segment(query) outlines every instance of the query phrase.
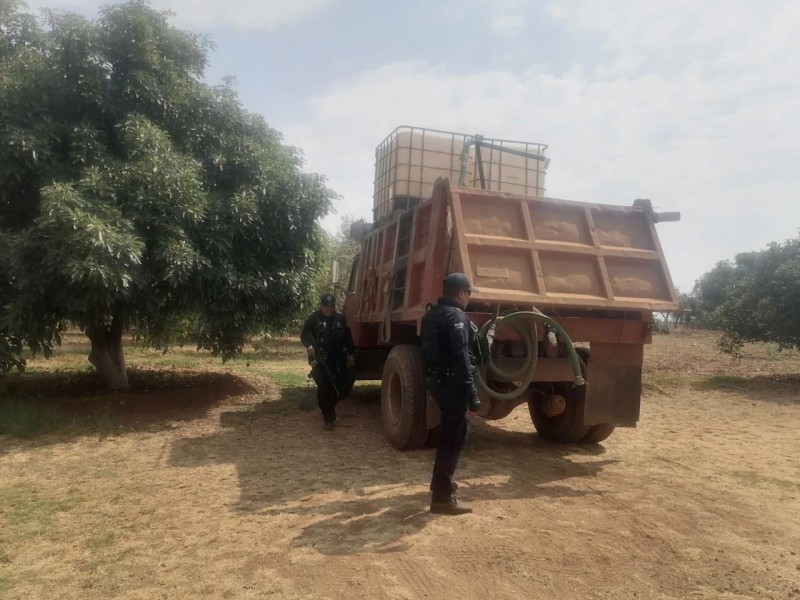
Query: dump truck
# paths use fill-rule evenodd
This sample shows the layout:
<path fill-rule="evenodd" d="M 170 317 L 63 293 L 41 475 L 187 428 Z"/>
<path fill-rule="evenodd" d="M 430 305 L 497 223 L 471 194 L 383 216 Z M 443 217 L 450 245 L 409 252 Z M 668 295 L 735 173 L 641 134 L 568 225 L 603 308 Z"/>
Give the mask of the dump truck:
<path fill-rule="evenodd" d="M 450 272 L 466 272 L 478 291 L 472 295 L 466 311 L 477 326 L 491 360 L 479 368 L 480 419 L 499 420 L 526 403 L 534 429 L 548 441 L 568 443 L 598 443 L 609 437 L 617 426 L 634 427 L 639 419 L 644 345 L 652 341 L 654 312 L 673 312 L 681 309 L 655 228 L 657 222 L 679 220 L 679 213 L 657 213 L 649 200 L 638 199 L 625 206 L 556 199 L 546 196 L 545 177 L 549 162 L 547 145 L 411 127 L 398 127 L 377 147 L 373 223 L 355 222 L 350 232 L 361 248 L 352 265 L 343 309 L 357 345 L 356 380 L 381 380 L 381 414 L 390 443 L 401 449 L 421 448 L 440 421 L 439 409 L 428 393 L 420 349 L 421 318 L 440 296 L 443 278 Z"/>

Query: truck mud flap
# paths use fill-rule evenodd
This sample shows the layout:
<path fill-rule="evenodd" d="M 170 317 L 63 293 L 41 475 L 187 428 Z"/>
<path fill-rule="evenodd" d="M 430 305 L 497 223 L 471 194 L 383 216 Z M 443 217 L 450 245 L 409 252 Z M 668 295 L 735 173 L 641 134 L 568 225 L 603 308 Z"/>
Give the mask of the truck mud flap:
<path fill-rule="evenodd" d="M 591 343 L 591 357 L 588 364 L 586 396 L 584 410 L 584 425 L 595 425 L 603 423 L 623 426 L 634 427 L 639 419 L 642 382 L 643 346 L 632 344 L 611 344 Z"/>

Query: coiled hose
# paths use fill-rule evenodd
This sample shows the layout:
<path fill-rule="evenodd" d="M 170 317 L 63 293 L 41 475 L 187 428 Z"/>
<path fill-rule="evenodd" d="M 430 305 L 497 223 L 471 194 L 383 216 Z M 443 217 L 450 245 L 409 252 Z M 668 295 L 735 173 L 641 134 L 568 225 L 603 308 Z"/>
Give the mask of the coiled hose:
<path fill-rule="evenodd" d="M 556 331 L 560 339 L 565 343 L 575 376 L 575 385 L 584 385 L 585 381 L 581 369 L 580 360 L 572 342 L 564 329 L 553 319 L 539 312 L 531 311 L 518 311 L 501 317 L 492 319 L 485 324 L 479 331 L 479 335 L 486 337 L 489 331 L 497 328 L 502 324 L 508 324 L 519 333 L 524 345 L 528 362 L 519 369 L 513 372 L 505 372 L 492 362 L 489 362 L 489 370 L 499 381 L 520 381 L 519 387 L 510 392 L 503 392 L 492 390 L 482 376 L 478 372 L 478 387 L 491 398 L 499 400 L 513 400 L 523 395 L 534 378 L 538 360 L 538 353 L 536 329 L 536 322 L 542 322 Z M 525 320 L 534 321 L 534 336 L 523 324 Z"/>

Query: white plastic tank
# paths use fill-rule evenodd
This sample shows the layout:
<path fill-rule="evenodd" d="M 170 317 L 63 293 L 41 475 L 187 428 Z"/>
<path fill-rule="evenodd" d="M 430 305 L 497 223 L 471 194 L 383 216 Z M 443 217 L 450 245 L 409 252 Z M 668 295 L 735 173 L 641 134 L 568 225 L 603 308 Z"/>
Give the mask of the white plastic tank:
<path fill-rule="evenodd" d="M 480 171 L 476 162 L 476 141 L 480 141 L 480 156 L 483 166 L 483 182 L 488 189 L 527 195 L 543 195 L 545 191 L 544 180 L 549 160 L 543 155 L 547 147 L 543 144 L 484 138 L 467 134 L 404 126 L 392 132 L 376 149 L 374 192 L 374 219 L 378 221 L 398 210 L 407 210 L 431 195 L 435 181 L 440 177 L 447 177 L 455 186 L 460 182 L 463 165 L 464 175 L 463 184 L 470 187 L 482 187 Z M 462 156 L 465 145 L 469 148 L 462 165 Z"/>

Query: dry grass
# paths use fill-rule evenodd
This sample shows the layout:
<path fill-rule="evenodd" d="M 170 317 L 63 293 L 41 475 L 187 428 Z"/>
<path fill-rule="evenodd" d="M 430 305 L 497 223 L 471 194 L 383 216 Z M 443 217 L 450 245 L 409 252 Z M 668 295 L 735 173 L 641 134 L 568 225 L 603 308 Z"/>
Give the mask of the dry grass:
<path fill-rule="evenodd" d="M 775 344 L 746 344 L 743 350 L 743 356 L 735 358 L 717 351 L 716 344 L 719 335 L 710 331 L 679 330 L 668 335 L 656 335 L 654 344 L 647 346 L 645 352 L 644 383 L 657 386 L 688 387 L 696 390 L 713 389 L 740 391 L 769 388 L 782 389 L 800 386 L 800 352 L 793 350 L 779 351 Z"/>
<path fill-rule="evenodd" d="M 87 347 L 72 337 L 53 362 L 33 361 L 27 375 L 6 381 L 6 393 L 76 418 L 104 405 L 115 422 L 106 429 L 68 429 L 26 440 L 0 435 L 0 597 L 12 599 L 288 598 L 550 598 L 783 600 L 800 596 L 800 477 L 798 431 L 800 424 L 800 358 L 797 353 L 776 353 L 769 346 L 753 346 L 737 362 L 716 353 L 712 334 L 688 333 L 657 336 L 645 359 L 646 394 L 639 428 L 619 430 L 601 447 L 559 446 L 543 442 L 532 431 L 524 406 L 499 423 L 476 422 L 459 474 L 464 495 L 475 502 L 476 514 L 462 518 L 438 518 L 425 512 L 432 450 L 398 453 L 387 442 L 381 429 L 376 387 L 362 386 L 339 408 L 340 427 L 330 435 L 322 432 L 300 345 L 284 341 L 228 364 L 187 349 L 167 355 L 133 349 L 127 353 L 138 382 L 130 394 L 109 396 L 82 387 L 92 378 L 83 364 Z M 58 378 L 46 374 L 54 365 L 63 372 Z"/>
<path fill-rule="evenodd" d="M 680 375 L 682 379 L 693 380 L 723 375 L 742 378 L 773 377 L 779 379 L 792 374 L 800 374 L 800 352 L 792 350 L 779 351 L 775 344 L 746 344 L 743 349 L 743 355 L 739 358 L 735 358 L 718 351 L 715 344 L 720 335 L 713 331 L 681 329 L 668 335 L 656 335 L 655 343 L 646 347 L 645 375 Z"/>

